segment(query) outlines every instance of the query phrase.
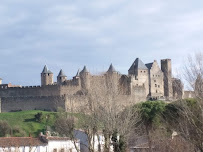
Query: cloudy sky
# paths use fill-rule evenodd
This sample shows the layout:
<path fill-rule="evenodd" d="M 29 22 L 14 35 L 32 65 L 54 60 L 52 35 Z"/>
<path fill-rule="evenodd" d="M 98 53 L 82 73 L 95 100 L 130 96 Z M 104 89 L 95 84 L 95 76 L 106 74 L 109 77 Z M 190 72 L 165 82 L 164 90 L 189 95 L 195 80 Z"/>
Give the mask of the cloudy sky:
<path fill-rule="evenodd" d="M 10 82 L 14 84 L 29 85 L 40 85 L 40 74 L 45 63 L 56 76 L 61 68 L 65 71 L 66 75 L 70 78 L 75 75 L 78 69 L 82 69 L 85 64 L 91 73 L 99 73 L 107 70 L 111 62 L 120 73 L 126 74 L 133 61 L 138 57 L 142 59 L 142 61 L 146 63 L 166 58 L 171 58 L 173 63 L 174 71 L 180 68 L 188 54 L 195 52 L 199 52 L 203 50 L 203 0 L 152 0 L 57 0 L 1 0 L 0 3 L 0 66 L 0 77 L 3 78 L 4 83 Z"/>

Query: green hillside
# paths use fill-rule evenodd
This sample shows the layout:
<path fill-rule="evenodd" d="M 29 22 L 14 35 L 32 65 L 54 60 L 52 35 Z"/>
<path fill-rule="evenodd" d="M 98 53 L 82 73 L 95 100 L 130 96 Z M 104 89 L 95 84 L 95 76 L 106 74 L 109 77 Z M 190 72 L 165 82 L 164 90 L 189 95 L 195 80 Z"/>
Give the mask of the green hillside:
<path fill-rule="evenodd" d="M 26 133 L 27 137 L 30 133 L 31 136 L 36 136 L 41 132 L 43 132 L 46 128 L 48 126 L 53 126 L 54 123 L 57 116 L 57 114 L 56 112 L 52 112 L 38 111 L 34 110 L 36 111 L 23 111 L 17 112 L 1 113 L 0 116 L 0 120 L 4 120 L 7 121 L 11 128 L 11 129 L 16 128 L 18 128 L 22 130 Z M 35 119 L 35 115 L 38 113 L 42 113 L 42 118 L 40 121 L 40 122 Z"/>

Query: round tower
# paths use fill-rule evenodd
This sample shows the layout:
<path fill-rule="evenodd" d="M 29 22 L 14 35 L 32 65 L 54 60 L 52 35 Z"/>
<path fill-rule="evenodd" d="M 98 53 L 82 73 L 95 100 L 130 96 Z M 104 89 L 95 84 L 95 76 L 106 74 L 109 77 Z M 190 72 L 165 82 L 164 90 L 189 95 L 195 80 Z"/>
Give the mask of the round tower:
<path fill-rule="evenodd" d="M 53 73 L 49 70 L 48 69 L 46 65 L 45 65 L 41 74 L 41 84 L 42 86 L 46 85 L 50 85 L 53 84 Z"/>
<path fill-rule="evenodd" d="M 84 89 L 88 89 L 90 86 L 90 74 L 87 69 L 85 65 L 83 69 L 80 73 L 81 83 L 81 87 Z"/>
<path fill-rule="evenodd" d="M 61 69 L 57 77 L 57 84 L 60 85 L 64 83 L 62 82 L 65 82 L 67 78 L 67 77 L 63 71 L 62 69 Z"/>

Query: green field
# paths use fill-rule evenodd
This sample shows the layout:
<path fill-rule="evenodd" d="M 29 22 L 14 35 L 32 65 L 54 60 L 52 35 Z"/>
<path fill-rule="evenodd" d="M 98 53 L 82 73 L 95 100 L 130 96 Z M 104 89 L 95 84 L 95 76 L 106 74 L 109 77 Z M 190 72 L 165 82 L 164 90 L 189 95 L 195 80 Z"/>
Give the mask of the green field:
<path fill-rule="evenodd" d="M 7 121 L 11 128 L 13 128 L 17 127 L 21 129 L 26 132 L 27 136 L 29 135 L 29 134 L 33 136 L 37 136 L 40 132 L 44 132 L 44 129 L 45 131 L 47 126 L 48 126 L 52 127 L 54 123 L 57 116 L 57 114 L 56 112 L 52 112 L 38 111 L 34 110 L 36 111 L 23 111 L 17 112 L 1 113 L 0 116 L 0 120 L 4 120 Z M 35 119 L 35 115 L 40 112 L 42 112 L 42 120 L 41 122 L 37 122 Z"/>
<path fill-rule="evenodd" d="M 55 122 L 55 121 L 60 114 L 63 114 L 60 112 L 51 112 L 45 111 L 34 110 L 30 111 L 24 111 L 16 112 L 0 113 L 0 120 L 7 121 L 8 124 L 10 125 L 11 129 L 18 128 L 26 133 L 25 137 L 30 135 L 34 137 L 38 136 L 40 132 L 44 132 L 43 133 L 48 129 L 46 128 L 52 129 Z M 78 113 L 70 114 L 72 113 L 65 113 L 70 116 L 72 116 L 75 118 L 75 122 L 76 128 L 80 128 L 80 123 L 83 118 L 84 120 L 84 116 Z M 38 113 L 42 113 L 42 118 L 40 121 L 36 121 L 35 116 Z M 64 112 L 63 113 L 64 115 Z"/>

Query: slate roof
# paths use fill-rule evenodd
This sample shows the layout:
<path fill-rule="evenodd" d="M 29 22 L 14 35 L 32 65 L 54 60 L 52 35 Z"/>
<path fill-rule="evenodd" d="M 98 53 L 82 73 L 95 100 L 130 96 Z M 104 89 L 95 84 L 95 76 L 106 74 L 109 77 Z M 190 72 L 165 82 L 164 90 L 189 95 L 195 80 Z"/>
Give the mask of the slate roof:
<path fill-rule="evenodd" d="M 25 137 L 1 137 L 0 140 L 0 147 L 13 147 L 28 146 L 35 146 L 46 145 L 46 143 L 43 143 L 39 138 Z"/>
<path fill-rule="evenodd" d="M 136 59 L 133 63 L 129 70 L 141 69 L 146 70 L 148 69 L 142 61 L 138 58 L 136 58 Z"/>
<path fill-rule="evenodd" d="M 79 73 L 88 73 L 86 66 L 84 66 L 83 70 Z"/>
<path fill-rule="evenodd" d="M 63 71 L 62 69 L 61 69 L 58 75 L 58 77 L 67 77 Z"/>
<path fill-rule="evenodd" d="M 147 63 L 149 64 L 145 64 L 148 69 L 150 70 L 153 64 L 154 63 Z"/>
<path fill-rule="evenodd" d="M 44 74 L 53 74 L 50 70 L 49 71 L 46 65 L 45 65 L 42 72 Z"/>
<path fill-rule="evenodd" d="M 107 72 L 110 73 L 117 72 L 112 64 L 111 64 Z"/>
<path fill-rule="evenodd" d="M 75 77 L 79 77 L 80 70 L 78 68 L 78 70 Z"/>

